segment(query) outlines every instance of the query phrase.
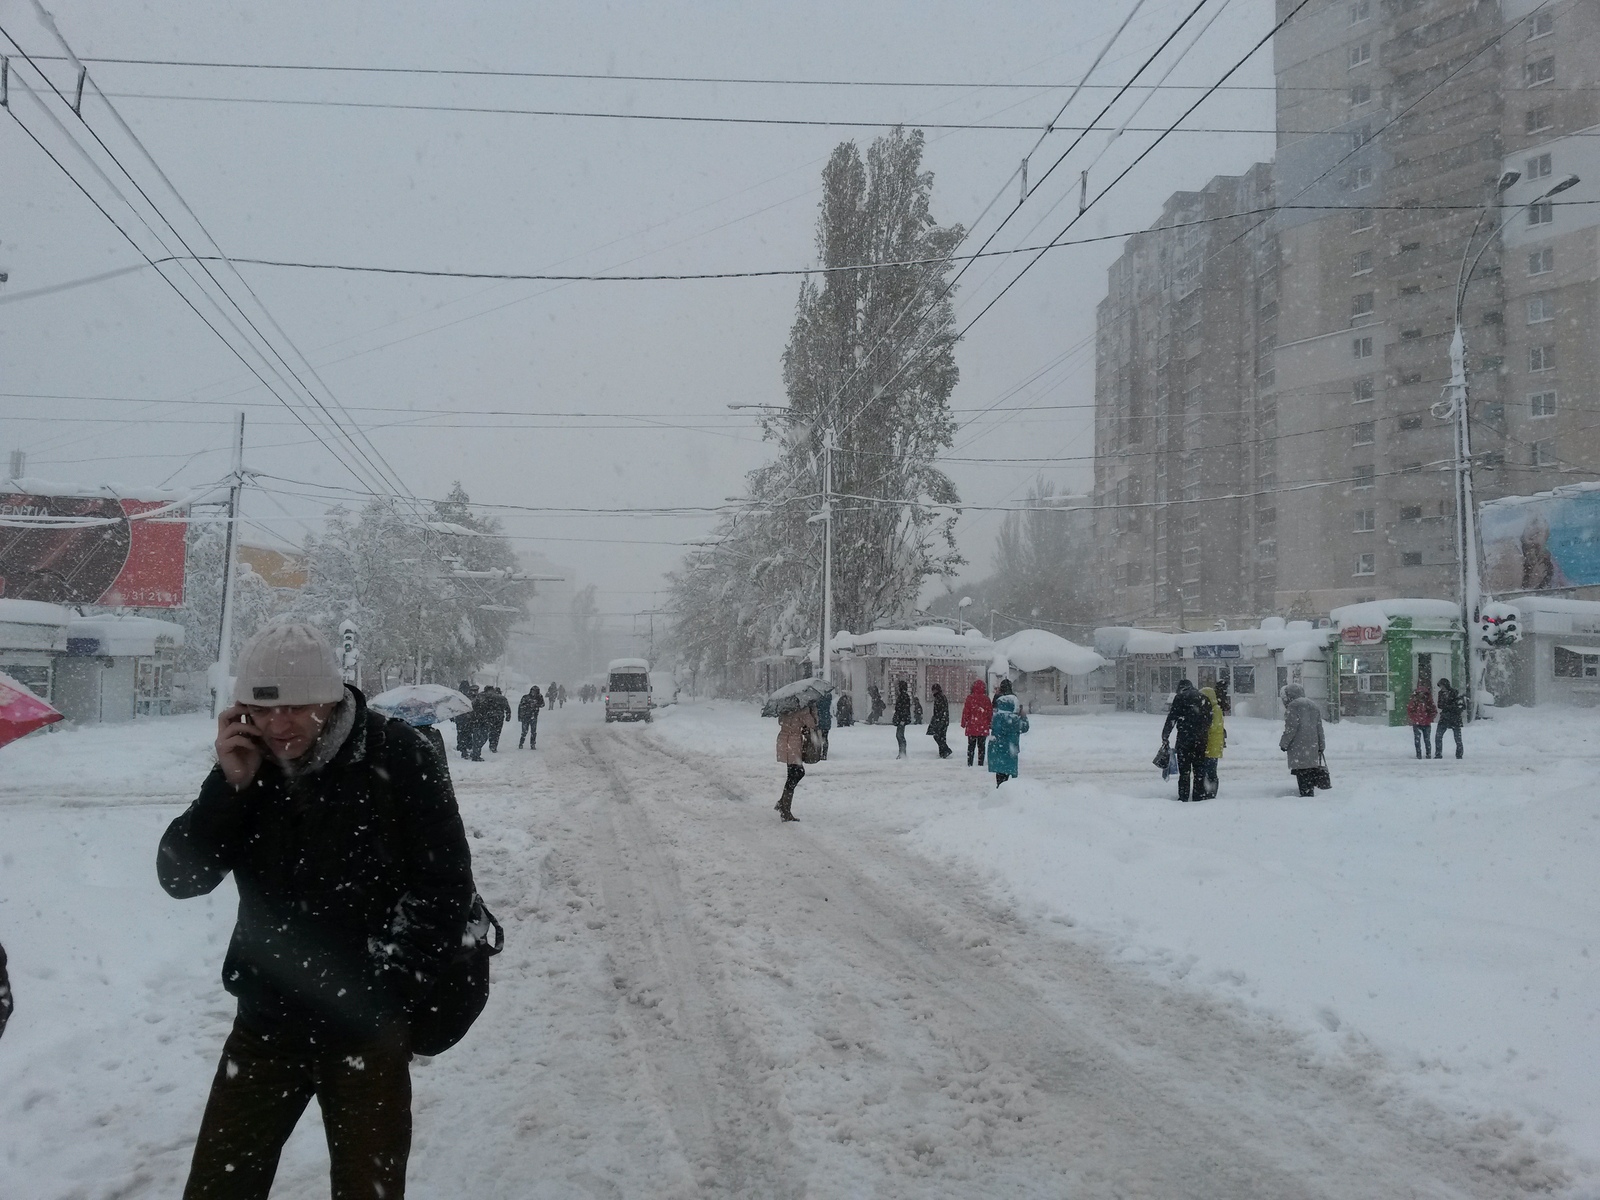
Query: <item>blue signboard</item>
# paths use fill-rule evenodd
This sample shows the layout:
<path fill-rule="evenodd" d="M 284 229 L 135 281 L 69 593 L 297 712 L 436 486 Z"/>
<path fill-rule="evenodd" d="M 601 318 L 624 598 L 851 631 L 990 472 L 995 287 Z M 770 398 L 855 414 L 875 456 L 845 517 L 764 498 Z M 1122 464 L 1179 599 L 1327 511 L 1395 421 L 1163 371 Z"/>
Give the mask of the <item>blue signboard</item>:
<path fill-rule="evenodd" d="M 1537 592 L 1600 584 L 1600 489 L 1588 488 L 1556 491 L 1528 497 L 1508 497 L 1483 504 L 1480 509 L 1480 531 L 1484 555 L 1484 586 L 1493 593 Z"/>
<path fill-rule="evenodd" d="M 1222 644 L 1218 645 L 1197 645 L 1192 647 L 1193 657 L 1197 659 L 1218 659 L 1237 658 L 1241 657 L 1241 647 L 1237 644 Z"/>

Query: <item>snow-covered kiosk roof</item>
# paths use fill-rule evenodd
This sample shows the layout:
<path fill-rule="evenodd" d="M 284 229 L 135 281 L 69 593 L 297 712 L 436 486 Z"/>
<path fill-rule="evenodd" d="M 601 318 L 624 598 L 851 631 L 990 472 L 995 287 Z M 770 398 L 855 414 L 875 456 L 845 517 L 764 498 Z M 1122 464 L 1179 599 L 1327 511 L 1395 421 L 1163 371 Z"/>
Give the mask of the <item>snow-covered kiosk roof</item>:
<path fill-rule="evenodd" d="M 989 660 L 995 655 L 995 644 L 974 629 L 961 634 L 942 626 L 929 626 L 909 630 L 878 629 L 862 635 L 839 634 L 832 640 L 835 648 L 846 648 L 845 643 L 858 655 L 884 657 L 923 659 Z"/>
<path fill-rule="evenodd" d="M 76 612 L 60 605 L 38 601 L 0 598 L 0 650 L 50 651 L 56 647 L 68 622 L 76 618 Z"/>
<path fill-rule="evenodd" d="M 1422 598 L 1398 598 L 1364 602 L 1332 609 L 1329 614 L 1334 624 L 1340 631 L 1354 627 L 1376 627 L 1386 631 L 1395 619 L 1404 618 L 1409 620 L 1413 628 L 1441 629 L 1450 627 L 1451 622 L 1459 622 L 1462 608 L 1453 601 Z"/>
<path fill-rule="evenodd" d="M 66 624 L 64 636 L 57 648 L 70 654 L 97 655 L 112 657 L 141 657 L 155 655 L 160 640 L 166 639 L 171 647 L 183 646 L 185 632 L 180 624 L 147 617 L 126 615 L 103 615 L 88 617 L 74 617 Z"/>
<path fill-rule="evenodd" d="M 1094 631 L 1095 649 L 1101 656 L 1110 659 L 1134 655 L 1149 655 L 1170 656 L 1177 652 L 1175 635 L 1131 627 L 1099 627 Z"/>
<path fill-rule="evenodd" d="M 1108 664 L 1108 660 L 1098 653 L 1053 633 L 1037 629 L 1026 629 L 995 642 L 997 653 L 996 662 L 1005 661 L 1013 668 L 1026 673 L 1054 669 L 1070 676 L 1082 676 Z"/>

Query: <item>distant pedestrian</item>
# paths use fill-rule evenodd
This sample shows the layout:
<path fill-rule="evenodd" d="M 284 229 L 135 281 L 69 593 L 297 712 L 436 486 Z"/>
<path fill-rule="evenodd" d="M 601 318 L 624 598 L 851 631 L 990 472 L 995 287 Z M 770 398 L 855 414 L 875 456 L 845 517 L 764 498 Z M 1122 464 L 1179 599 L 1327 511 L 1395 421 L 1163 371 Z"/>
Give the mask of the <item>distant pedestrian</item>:
<path fill-rule="evenodd" d="M 517 715 L 521 726 L 518 748 L 522 748 L 525 741 L 529 749 L 536 749 L 537 725 L 540 710 L 544 707 L 545 701 L 537 685 L 532 685 L 524 696 L 520 698 Z"/>
<path fill-rule="evenodd" d="M 961 724 L 967 739 L 967 766 L 973 766 L 975 754 L 977 766 L 985 766 L 985 743 L 990 731 L 992 704 L 983 680 L 975 679 L 962 708 Z"/>
<path fill-rule="evenodd" d="M 1463 718 L 1467 700 L 1451 683 L 1450 679 L 1441 679 L 1439 683 L 1437 707 L 1438 717 L 1435 733 L 1435 759 L 1442 759 L 1444 752 L 1444 732 L 1449 729 L 1454 736 L 1456 758 L 1461 759 L 1464 754 L 1462 735 Z"/>
<path fill-rule="evenodd" d="M 927 726 L 927 735 L 933 737 L 941 760 L 950 757 L 953 753 L 947 742 L 946 737 L 950 722 L 949 704 L 941 685 L 934 682 L 931 686 L 932 700 L 932 714 Z"/>
<path fill-rule="evenodd" d="M 472 747 L 475 735 L 475 708 L 453 719 L 456 729 L 456 748 L 463 758 L 471 759 L 473 752 Z M 475 704 L 478 693 L 477 687 L 468 681 L 462 681 L 458 688 L 462 695 Z"/>
<path fill-rule="evenodd" d="M 828 754 L 830 732 L 834 722 L 832 709 L 833 703 L 831 695 L 824 694 L 815 702 L 815 707 L 819 744 L 818 761 L 826 761 Z"/>
<path fill-rule="evenodd" d="M 803 763 L 807 741 L 817 735 L 816 711 L 808 704 L 780 715 L 776 747 L 777 760 L 787 765 L 786 783 L 775 808 L 784 822 L 799 820 L 792 813 L 791 808 L 796 787 L 805 775 Z"/>
<path fill-rule="evenodd" d="M 491 722 L 499 720 L 498 709 L 491 691 L 487 687 L 477 692 L 473 698 L 473 709 L 471 717 L 468 760 L 482 762 L 482 751 L 490 736 Z"/>
<path fill-rule="evenodd" d="M 1280 741 L 1280 749 L 1288 753 L 1288 769 L 1296 777 L 1300 797 L 1314 796 L 1317 781 L 1324 771 L 1325 740 L 1321 713 L 1315 702 L 1306 697 L 1303 686 L 1289 683 L 1282 692 L 1285 705 L 1285 726 Z"/>
<path fill-rule="evenodd" d="M 907 680 L 901 679 L 896 681 L 896 693 L 893 714 L 893 724 L 895 728 L 897 744 L 897 759 L 907 758 L 907 748 L 905 730 L 912 719 L 912 705 Z"/>
<path fill-rule="evenodd" d="M 1233 715 L 1230 674 L 1225 670 L 1220 673 L 1214 687 L 1215 698 L 1223 716 Z"/>
<path fill-rule="evenodd" d="M 867 688 L 870 702 L 869 710 L 865 723 L 872 725 L 878 724 L 887 708 L 877 685 L 873 684 Z"/>
<path fill-rule="evenodd" d="M 489 750 L 497 754 L 499 740 L 503 727 L 511 718 L 511 709 L 508 701 L 498 686 L 490 686 L 484 690 L 490 694 L 489 711 L 485 732 Z"/>
<path fill-rule="evenodd" d="M 845 692 L 840 695 L 836 705 L 836 724 L 842 728 L 854 725 L 853 700 L 849 692 Z"/>
<path fill-rule="evenodd" d="M 3 1035 L 6 1026 L 14 1009 L 14 1001 L 7 969 L 7 959 L 3 945 L 0 945 L 0 1035 Z"/>
<path fill-rule="evenodd" d="M 1211 710 L 1211 719 L 1199 778 L 1195 783 L 1196 790 L 1203 792 L 1203 799 L 1215 799 L 1219 791 L 1218 767 L 1226 744 L 1224 713 L 1215 687 L 1208 686 L 1200 689 L 1202 695 L 1207 701 Z"/>
<path fill-rule="evenodd" d="M 1179 680 L 1161 735 L 1164 747 L 1175 732 L 1174 752 L 1178 755 L 1178 801 L 1183 802 L 1206 799 L 1204 781 L 1195 786 L 1197 775 L 1203 775 L 1203 767 L 1212 715 L 1211 703 L 1196 689 L 1192 681 L 1185 678 Z"/>
<path fill-rule="evenodd" d="M 993 702 L 990 724 L 990 735 L 987 748 L 988 768 L 995 776 L 997 788 L 1007 780 L 1019 774 L 1020 735 L 1029 731 L 1029 722 L 1026 715 L 1020 713 L 1018 702 L 1014 694 L 1008 690 L 998 695 Z"/>
<path fill-rule="evenodd" d="M 1406 711 L 1408 723 L 1412 727 L 1415 753 L 1418 759 L 1433 758 L 1433 750 L 1431 738 L 1433 721 L 1439 713 L 1427 683 L 1419 681 L 1407 702 Z"/>

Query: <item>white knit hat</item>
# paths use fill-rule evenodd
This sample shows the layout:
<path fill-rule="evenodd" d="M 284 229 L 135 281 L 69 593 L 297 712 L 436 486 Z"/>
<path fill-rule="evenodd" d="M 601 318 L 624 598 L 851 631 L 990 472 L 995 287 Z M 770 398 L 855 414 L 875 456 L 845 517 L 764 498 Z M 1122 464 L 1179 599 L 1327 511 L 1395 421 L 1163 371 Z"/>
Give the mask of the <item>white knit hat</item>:
<path fill-rule="evenodd" d="M 258 632 L 246 643 L 239 656 L 234 695 L 235 702 L 265 706 L 288 706 L 337 702 L 344 698 L 344 685 L 334 649 L 314 627 L 303 623 L 270 626 Z"/>

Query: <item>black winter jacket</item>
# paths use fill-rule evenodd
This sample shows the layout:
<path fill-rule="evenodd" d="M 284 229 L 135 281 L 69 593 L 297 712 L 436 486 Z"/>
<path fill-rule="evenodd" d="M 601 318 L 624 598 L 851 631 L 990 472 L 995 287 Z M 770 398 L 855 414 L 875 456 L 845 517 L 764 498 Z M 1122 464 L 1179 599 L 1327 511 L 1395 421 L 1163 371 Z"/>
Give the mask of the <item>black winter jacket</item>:
<path fill-rule="evenodd" d="M 538 689 L 534 688 L 522 696 L 518 705 L 517 715 L 519 722 L 527 722 L 533 720 L 544 705 L 544 700 Z"/>
<path fill-rule="evenodd" d="M 948 730 L 950 722 L 950 716 L 948 700 L 942 691 L 933 695 L 931 718 L 928 723 L 927 732 L 929 736 L 943 736 Z"/>
<path fill-rule="evenodd" d="M 909 725 L 912 721 L 912 713 L 911 698 L 908 691 L 901 691 L 897 690 L 893 713 L 893 725 Z"/>
<path fill-rule="evenodd" d="M 1207 740 L 1211 721 L 1211 712 L 1209 703 L 1199 690 L 1191 685 L 1177 689 L 1162 730 L 1163 743 L 1176 729 L 1178 745 L 1190 749 L 1198 746 L 1203 748 Z"/>
<path fill-rule="evenodd" d="M 237 922 L 223 965 L 223 986 L 238 999 L 240 1021 L 253 1031 L 292 1043 L 335 1046 L 371 1040 L 431 984 L 438 967 L 460 944 L 473 893 L 470 853 L 448 774 L 432 749 L 408 725 L 370 712 L 354 688 L 356 721 L 344 745 L 324 769 L 291 781 L 270 758 L 247 787 L 236 793 L 216 766 L 188 810 L 173 821 L 160 842 L 157 873 L 166 892 L 179 899 L 210 893 L 232 871 L 239 894 Z"/>
<path fill-rule="evenodd" d="M 1438 695 L 1438 725 L 1442 728 L 1458 728 L 1462 725 L 1466 700 L 1461 692 L 1452 687 L 1440 687 Z"/>

